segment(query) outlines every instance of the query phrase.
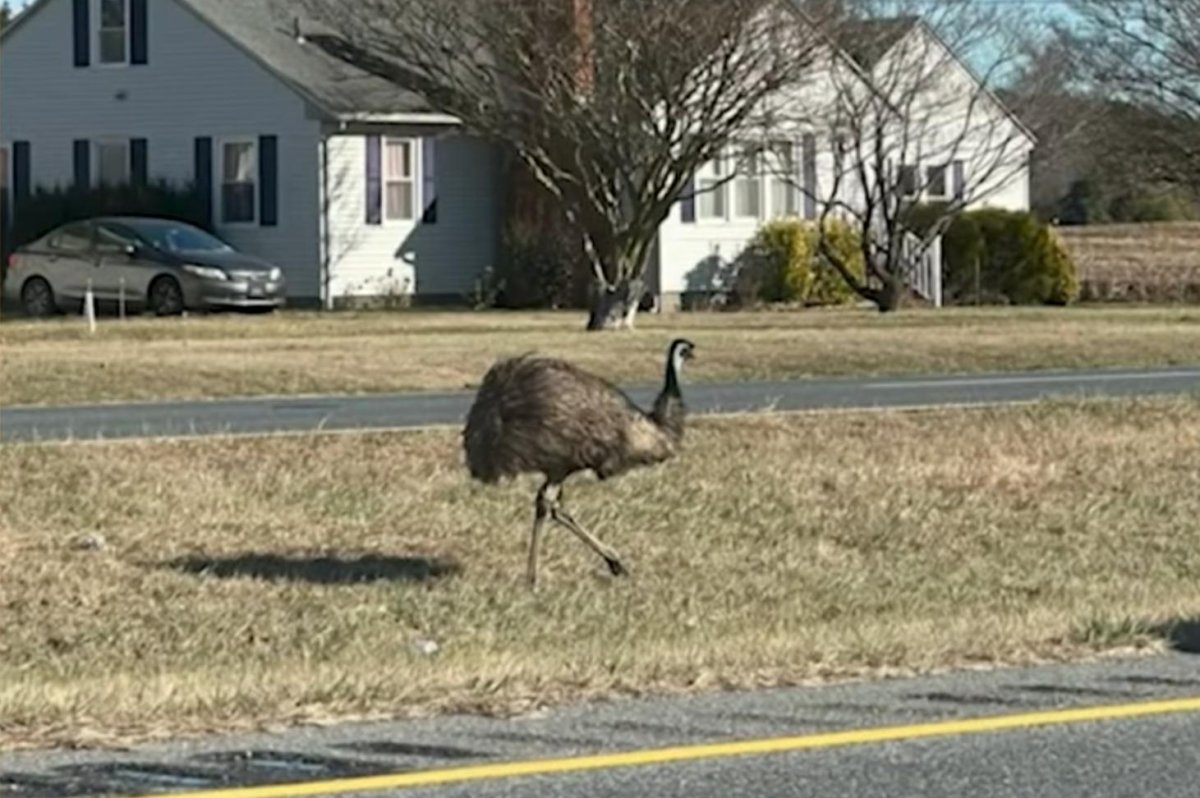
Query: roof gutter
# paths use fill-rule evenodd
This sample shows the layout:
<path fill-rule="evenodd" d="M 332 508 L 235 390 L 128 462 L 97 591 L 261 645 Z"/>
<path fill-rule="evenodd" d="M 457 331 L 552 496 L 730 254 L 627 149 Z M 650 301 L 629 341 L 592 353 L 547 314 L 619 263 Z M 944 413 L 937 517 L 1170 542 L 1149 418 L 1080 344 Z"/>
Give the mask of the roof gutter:
<path fill-rule="evenodd" d="M 357 112 L 338 114 L 336 118 L 344 125 L 348 123 L 367 123 L 458 126 L 462 124 L 460 119 L 451 115 L 432 112 L 402 112 L 390 113 Z"/>

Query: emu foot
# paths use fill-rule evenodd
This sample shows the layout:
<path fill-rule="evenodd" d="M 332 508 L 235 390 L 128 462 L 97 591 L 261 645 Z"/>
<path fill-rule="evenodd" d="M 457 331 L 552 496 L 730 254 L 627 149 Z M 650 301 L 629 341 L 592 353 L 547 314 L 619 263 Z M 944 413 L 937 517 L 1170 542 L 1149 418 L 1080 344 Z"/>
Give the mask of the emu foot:
<path fill-rule="evenodd" d="M 605 559 L 612 576 L 627 576 L 628 572 L 619 560 L 615 558 L 607 557 Z"/>

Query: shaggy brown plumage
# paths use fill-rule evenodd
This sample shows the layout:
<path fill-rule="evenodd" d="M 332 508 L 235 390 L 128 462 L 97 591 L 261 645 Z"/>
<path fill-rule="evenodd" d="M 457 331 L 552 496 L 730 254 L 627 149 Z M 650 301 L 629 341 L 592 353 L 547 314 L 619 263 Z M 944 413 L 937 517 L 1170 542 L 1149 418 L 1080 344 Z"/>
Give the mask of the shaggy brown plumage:
<path fill-rule="evenodd" d="M 546 480 L 537 494 L 527 573 L 531 585 L 536 587 L 538 540 L 547 516 L 563 524 L 603 557 L 614 575 L 625 573 L 616 552 L 585 531 L 561 506 L 561 484 L 574 473 L 591 469 L 601 481 L 634 468 L 656 464 L 675 456 L 682 441 L 686 411 L 677 381 L 682 362 L 692 357 L 694 344 L 678 338 L 669 346 L 663 387 L 650 412 L 643 412 L 631 399 L 610 382 L 560 359 L 522 356 L 498 362 L 487 372 L 467 418 L 462 440 L 471 477 L 491 485 L 523 473 L 542 473 Z"/>

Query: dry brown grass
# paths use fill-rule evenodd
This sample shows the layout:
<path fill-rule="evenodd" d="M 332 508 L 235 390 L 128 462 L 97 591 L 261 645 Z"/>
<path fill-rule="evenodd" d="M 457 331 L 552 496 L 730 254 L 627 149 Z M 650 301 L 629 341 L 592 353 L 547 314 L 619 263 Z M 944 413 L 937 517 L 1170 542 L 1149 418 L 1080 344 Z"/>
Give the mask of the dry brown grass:
<path fill-rule="evenodd" d="M 1121 365 L 1163 365 L 1189 361 L 1200 348 L 1200 310 L 1052 308 L 912 310 L 886 316 L 865 310 L 758 313 L 700 313 L 643 317 L 636 333 L 583 333 L 579 313 L 286 313 L 271 318 L 230 316 L 168 320 L 105 321 L 92 339 L 77 318 L 41 323 L 11 322 L 0 325 L 0 404 L 60 404 L 72 402 L 302 393 L 458 389 L 475 384 L 497 356 L 535 350 L 564 356 L 616 380 L 658 381 L 665 346 L 671 337 L 684 334 L 697 342 L 699 359 L 690 375 L 697 380 L 792 378 L 802 376 L 994 370 Z"/>
<path fill-rule="evenodd" d="M 744 417 L 696 422 L 681 460 L 603 485 L 583 480 L 566 494 L 578 517 L 623 552 L 634 576 L 615 582 L 590 553 L 564 532 L 548 536 L 541 594 L 529 595 L 522 580 L 533 483 L 488 489 L 467 482 L 452 431 L 316 437 L 2 447 L 0 462 L 0 746 L 86 742 L 334 717 L 458 710 L 510 711 L 561 700 L 629 693 L 756 685 L 974 663 L 1064 658 L 1151 640 L 1150 623 L 1200 611 L 1200 470 L 1200 401 L 1183 399 L 932 412 Z M 431 577 L 430 562 L 455 563 L 462 571 Z M 83 535 L 103 536 L 104 549 L 78 548 Z M 420 639 L 440 644 L 432 657 L 413 648 Z"/>
<path fill-rule="evenodd" d="M 1075 260 L 1086 294 L 1090 298 L 1136 300 L 1155 299 L 1200 300 L 1200 223 L 1182 222 L 1175 223 L 1117 224 L 1058 228 L 1058 232 Z"/>

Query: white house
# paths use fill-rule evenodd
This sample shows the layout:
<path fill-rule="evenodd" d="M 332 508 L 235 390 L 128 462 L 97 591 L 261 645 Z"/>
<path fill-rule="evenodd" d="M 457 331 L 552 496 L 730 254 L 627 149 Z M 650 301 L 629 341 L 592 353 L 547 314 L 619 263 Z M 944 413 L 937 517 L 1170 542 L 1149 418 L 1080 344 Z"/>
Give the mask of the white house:
<path fill-rule="evenodd" d="M 6 194 L 17 204 L 33 187 L 162 178 L 197 182 L 211 199 L 211 217 L 218 232 L 235 246 L 271 259 L 286 270 L 292 304 L 332 307 L 344 298 L 403 293 L 434 301 L 461 298 L 498 256 L 504 174 L 498 147 L 460 133 L 456 121 L 395 86 L 344 66 L 304 40 L 302 27 L 273 0 L 33 0 L 0 37 L 0 169 Z M 787 191 L 763 174 L 740 177 L 722 189 L 682 200 L 662 226 L 649 283 L 668 300 L 690 290 L 704 290 L 697 268 L 714 256 L 733 257 L 765 219 L 780 213 L 816 214 L 816 201 Z M 789 131 L 799 181 L 815 187 L 832 168 L 832 157 L 813 134 Z M 1010 208 L 1028 207 L 1028 172 L 1019 170 L 987 201 Z M 849 57 L 863 73 L 887 59 L 891 45 L 867 61 Z M 898 32 L 892 45 L 929 34 L 914 24 Z M 697 176 L 698 185 L 728 165 L 714 164 Z M 943 165 L 962 181 L 962 163 Z M 964 68 L 959 80 L 975 81 Z"/>

